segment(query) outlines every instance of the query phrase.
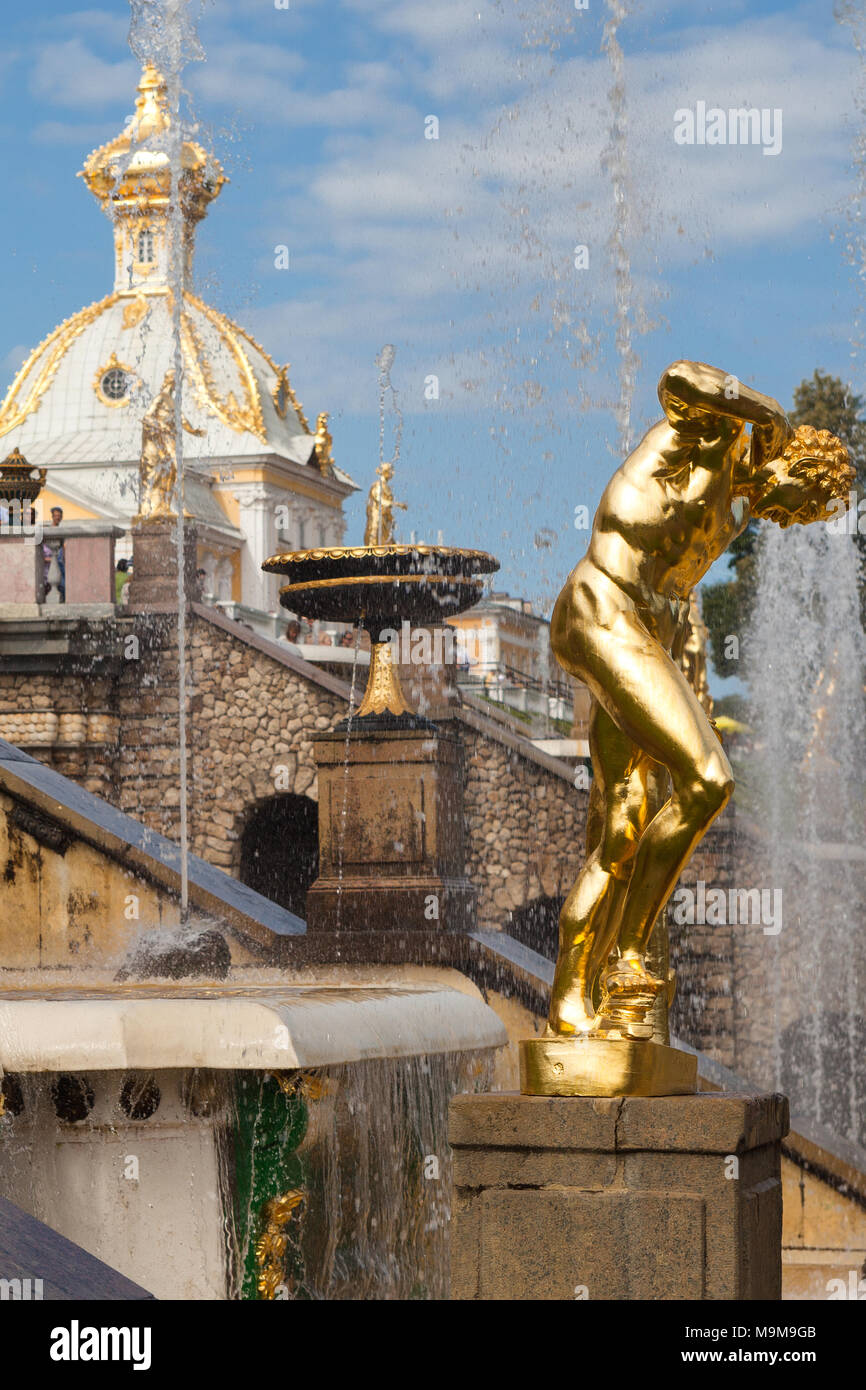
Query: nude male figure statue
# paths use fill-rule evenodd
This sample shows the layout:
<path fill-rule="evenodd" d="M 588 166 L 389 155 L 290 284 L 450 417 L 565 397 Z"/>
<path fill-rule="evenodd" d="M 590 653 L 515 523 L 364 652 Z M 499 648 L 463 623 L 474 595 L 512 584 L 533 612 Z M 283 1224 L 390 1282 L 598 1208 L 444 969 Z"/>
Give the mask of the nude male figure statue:
<path fill-rule="evenodd" d="M 588 686 L 593 697 L 589 739 L 594 776 L 588 821 L 586 863 L 564 904 L 560 919 L 560 949 L 552 991 L 548 1035 L 651 1037 L 650 1011 L 657 995 L 669 985 L 649 972 L 645 959 L 652 930 L 695 846 L 732 795 L 733 776 L 719 737 L 678 664 L 692 589 L 754 514 L 784 526 L 830 517 L 830 500 L 847 496 L 854 475 L 844 445 L 831 434 L 806 426 L 793 430 L 779 403 L 706 364 L 680 361 L 666 369 L 657 388 L 665 418 L 653 425 L 608 484 L 596 513 L 589 546 L 560 593 L 551 620 L 551 644 L 560 665 Z"/>

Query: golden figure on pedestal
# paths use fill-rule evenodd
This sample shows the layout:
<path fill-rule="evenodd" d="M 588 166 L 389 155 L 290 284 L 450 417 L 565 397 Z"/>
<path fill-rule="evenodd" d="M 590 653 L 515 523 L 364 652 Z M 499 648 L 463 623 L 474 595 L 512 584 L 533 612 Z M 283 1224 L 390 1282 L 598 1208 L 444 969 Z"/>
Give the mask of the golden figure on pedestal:
<path fill-rule="evenodd" d="M 394 518 L 393 514 L 395 509 L 406 510 L 406 504 L 395 501 L 390 485 L 390 480 L 393 475 L 393 464 L 389 461 L 384 461 L 377 467 L 377 479 L 371 487 L 367 502 L 364 541 L 365 546 L 390 545 L 394 543 Z"/>
<path fill-rule="evenodd" d="M 317 418 L 314 439 L 314 455 L 318 469 L 323 476 L 328 476 L 333 467 L 333 438 L 328 428 L 329 412 L 320 412 Z"/>
<path fill-rule="evenodd" d="M 828 518 L 831 499 L 846 497 L 854 476 L 844 445 L 827 431 L 791 427 L 779 403 L 712 367 L 683 360 L 666 369 L 657 388 L 665 419 L 652 426 L 609 483 L 598 507 L 587 552 L 573 570 L 554 607 L 550 640 L 559 664 L 590 688 L 592 699 L 589 736 L 594 776 L 588 819 L 586 863 L 564 904 L 547 1035 L 521 1044 L 521 1086 L 525 1092 L 547 1094 L 670 1094 L 694 1089 L 694 1058 L 652 1042 L 654 1001 L 671 987 L 646 964 L 650 937 L 686 862 L 734 790 L 731 768 L 701 700 L 677 663 L 688 622 L 691 591 L 753 514 L 785 526 Z"/>
<path fill-rule="evenodd" d="M 177 482 L 175 371 L 170 369 L 165 375 L 159 392 L 142 418 L 142 443 L 139 468 L 140 486 L 139 513 L 133 520 L 140 522 L 177 519 L 174 505 Z M 181 427 L 189 433 L 201 438 L 205 430 L 195 429 L 183 418 Z"/>

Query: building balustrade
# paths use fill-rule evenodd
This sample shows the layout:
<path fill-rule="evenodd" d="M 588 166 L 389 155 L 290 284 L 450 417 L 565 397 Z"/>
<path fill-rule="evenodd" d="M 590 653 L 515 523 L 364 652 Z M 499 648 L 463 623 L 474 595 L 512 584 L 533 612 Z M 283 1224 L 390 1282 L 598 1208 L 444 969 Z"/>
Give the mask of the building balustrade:
<path fill-rule="evenodd" d="M 63 522 L 43 528 L 39 525 L 17 526 L 8 523 L 0 527 L 0 604 L 32 604 L 48 606 L 115 603 L 115 542 L 124 535 L 124 529 L 110 522 L 88 519 Z"/>

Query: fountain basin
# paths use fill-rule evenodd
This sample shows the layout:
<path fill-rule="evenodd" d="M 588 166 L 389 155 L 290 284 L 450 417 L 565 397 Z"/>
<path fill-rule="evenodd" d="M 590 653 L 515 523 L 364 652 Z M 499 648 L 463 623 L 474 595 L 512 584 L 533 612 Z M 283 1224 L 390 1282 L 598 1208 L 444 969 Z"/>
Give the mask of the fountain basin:
<path fill-rule="evenodd" d="M 413 711 L 400 686 L 385 633 L 399 631 L 403 619 L 417 625 L 440 624 L 478 602 L 483 593 L 485 575 L 498 571 L 499 563 L 488 552 L 439 546 L 389 544 L 380 546 L 343 547 L 280 553 L 271 557 L 261 565 L 266 572 L 283 574 L 291 581 L 280 589 L 280 604 L 300 616 L 358 624 L 369 632 L 372 648 L 366 694 L 351 719 L 411 728 L 436 726 Z"/>
<path fill-rule="evenodd" d="M 402 968 L 333 967 L 280 978 L 257 966 L 220 982 L 71 983 L 58 976 L 0 989 L 0 1076 L 5 1075 L 6 1114 L 0 1121 L 0 1193 L 162 1299 L 288 1298 L 293 1277 L 317 1297 L 355 1296 L 362 1277 L 374 1298 L 396 1296 L 425 1271 L 443 1297 L 449 1163 L 444 1121 L 450 1093 L 482 1073 L 484 1055 L 507 1040 L 505 1029 L 473 985 L 455 971 Z M 260 1246 L 270 1202 L 298 1194 L 302 1204 L 288 1233 L 302 1272 L 263 1260 Z M 377 1144 L 384 1124 L 391 1163 L 368 1174 L 359 1156 Z M 406 1229 L 422 1213 L 417 1242 L 396 1261 L 390 1258 L 394 1232 Z M 441 1183 L 419 1181 L 418 1162 L 429 1155 L 443 1166 Z M 347 1207 L 332 1197 L 331 1175 L 341 1162 L 344 1176 L 333 1180 L 353 1193 Z M 383 1242 L 389 1259 L 370 1262 L 369 1247 Z M 286 1292 L 260 1292 L 266 1275 Z M 430 1248 L 429 1222 L 436 1221 L 436 1255 Z M 350 1261 L 347 1290 L 342 1269 Z"/>
<path fill-rule="evenodd" d="M 42 982 L 30 990 L 0 991 L 0 1074 L 203 1068 L 225 1070 L 309 1069 L 367 1060 L 492 1049 L 508 1042 L 503 1026 L 467 979 L 451 971 L 449 981 L 398 980 L 393 983 L 349 983 L 282 985 L 278 982 L 174 986 L 167 982 L 72 990 L 61 984 L 52 992 Z"/>

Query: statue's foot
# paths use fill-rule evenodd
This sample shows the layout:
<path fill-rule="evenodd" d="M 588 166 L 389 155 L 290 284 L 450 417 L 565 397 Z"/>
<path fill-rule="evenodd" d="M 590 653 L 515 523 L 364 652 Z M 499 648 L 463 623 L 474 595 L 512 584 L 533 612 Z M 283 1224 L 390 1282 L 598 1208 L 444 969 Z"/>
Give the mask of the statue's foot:
<path fill-rule="evenodd" d="M 606 994 L 618 997 L 648 993 L 653 997 L 667 990 L 668 982 L 650 974 L 643 957 L 636 955 L 625 957 L 618 957 L 605 974 L 602 985 Z"/>
<path fill-rule="evenodd" d="M 597 1030 L 599 1021 L 596 1015 L 588 1011 L 583 1001 L 575 1001 L 565 998 L 552 1006 L 545 1037 L 574 1038 L 588 1036 Z"/>
<path fill-rule="evenodd" d="M 615 1032 L 625 1037 L 645 1040 L 651 1038 L 653 1030 L 652 1009 L 658 995 L 667 992 L 669 983 L 650 974 L 641 956 L 619 957 L 604 977 L 602 998 L 598 1013 L 603 1030 L 609 1034 Z"/>

